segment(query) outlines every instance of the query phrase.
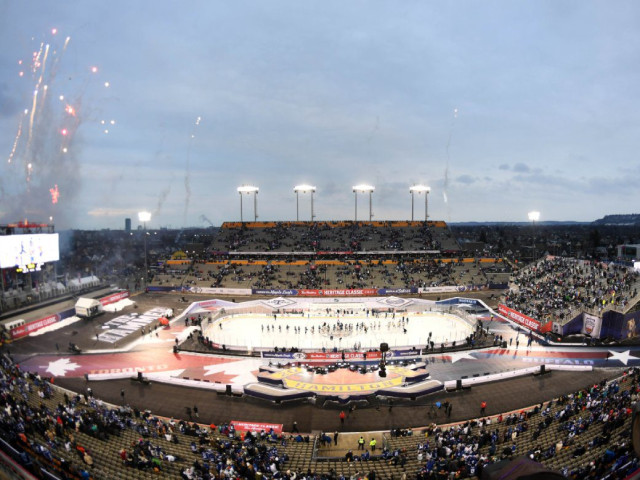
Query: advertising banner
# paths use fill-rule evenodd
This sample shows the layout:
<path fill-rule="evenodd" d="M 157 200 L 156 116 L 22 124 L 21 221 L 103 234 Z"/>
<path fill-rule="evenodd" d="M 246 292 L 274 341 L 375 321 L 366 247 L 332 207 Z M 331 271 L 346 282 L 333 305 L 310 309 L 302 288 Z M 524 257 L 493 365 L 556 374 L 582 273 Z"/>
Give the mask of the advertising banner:
<path fill-rule="evenodd" d="M 295 362 L 309 361 L 310 362 L 338 362 L 342 361 L 343 352 L 285 352 L 263 351 L 261 355 L 263 359 L 285 360 Z M 386 359 L 397 358 L 406 358 L 420 356 L 420 350 L 393 350 L 386 353 Z M 363 352 L 344 352 L 344 361 L 350 360 L 363 361 L 364 357 Z M 376 351 L 366 352 L 366 360 L 381 360 L 381 352 Z"/>
<path fill-rule="evenodd" d="M 252 289 L 252 293 L 256 295 L 263 295 L 284 296 L 293 296 L 298 295 L 298 290 L 292 289 Z"/>
<path fill-rule="evenodd" d="M 232 288 L 221 288 L 201 287 L 193 286 L 188 288 L 188 291 L 192 293 L 198 293 L 220 295 L 252 295 L 252 289 Z"/>
<path fill-rule="evenodd" d="M 266 351 L 262 351 L 261 354 L 262 358 L 269 359 L 273 359 L 292 360 L 301 361 L 306 358 L 306 354 L 301 352 L 294 353 L 292 352 L 282 352 Z"/>
<path fill-rule="evenodd" d="M 498 309 L 500 314 L 504 315 L 511 320 L 529 329 L 537 332 L 540 331 L 540 322 L 517 311 L 505 306 L 505 305 L 500 304 Z M 551 328 L 551 325 L 548 326 Z"/>
<path fill-rule="evenodd" d="M 387 353 L 387 358 L 404 358 L 418 356 L 420 355 L 420 350 L 418 349 L 416 350 L 394 350 Z"/>
<path fill-rule="evenodd" d="M 229 423 L 238 431 L 244 431 L 259 432 L 263 430 L 266 432 L 272 430 L 278 435 L 282 433 L 283 428 L 283 424 L 262 423 L 258 422 L 252 422 L 238 421 L 234 420 Z"/>
<path fill-rule="evenodd" d="M 100 302 L 103 306 L 115 303 L 121 300 L 129 297 L 129 291 L 121 291 L 99 299 Z"/>
<path fill-rule="evenodd" d="M 48 316 L 30 323 L 23 325 L 11 330 L 11 335 L 12 339 L 22 338 L 22 337 L 26 336 L 32 332 L 40 329 L 57 322 L 60 320 L 59 314 L 54 314 L 49 316 Z"/>
<path fill-rule="evenodd" d="M 448 293 L 461 291 L 460 288 L 464 289 L 466 287 L 450 286 L 440 286 L 436 287 L 422 287 L 418 289 L 418 293 Z"/>
<path fill-rule="evenodd" d="M 450 298 L 445 300 L 437 301 L 436 304 L 439 305 L 457 305 L 461 304 L 468 305 L 482 305 L 479 301 L 475 299 L 467 298 L 456 297 L 454 298 Z"/>
<path fill-rule="evenodd" d="M 418 293 L 419 288 L 393 288 L 389 289 L 380 289 L 378 290 L 378 294 L 383 295 L 387 295 L 392 294 L 390 295 L 399 294 L 413 294 Z"/>
<path fill-rule="evenodd" d="M 583 313 L 583 320 L 582 333 L 588 335 L 589 335 L 593 338 L 600 338 L 600 333 L 602 324 L 602 320 L 601 318 L 587 313 Z"/>
<path fill-rule="evenodd" d="M 306 356 L 306 360 L 313 361 L 342 361 L 342 352 L 310 352 L 305 354 Z M 344 352 L 345 360 L 364 360 L 364 354 L 360 352 Z M 366 360 L 378 360 L 381 358 L 381 354 L 378 350 L 373 352 L 366 352 Z"/>
<path fill-rule="evenodd" d="M 378 294 L 378 289 L 369 288 L 367 289 L 342 289 L 328 290 L 306 289 L 299 289 L 297 294 L 298 296 L 313 297 L 336 297 L 359 296 L 372 296 Z"/>
<path fill-rule="evenodd" d="M 299 289 L 298 291 L 298 295 L 301 296 L 312 297 L 316 297 L 321 296 L 321 290 L 313 289 Z"/>
<path fill-rule="evenodd" d="M 369 296 L 377 294 L 377 289 L 370 288 L 366 289 L 359 289 L 337 290 L 321 290 L 323 296 L 331 297 L 334 296 Z"/>

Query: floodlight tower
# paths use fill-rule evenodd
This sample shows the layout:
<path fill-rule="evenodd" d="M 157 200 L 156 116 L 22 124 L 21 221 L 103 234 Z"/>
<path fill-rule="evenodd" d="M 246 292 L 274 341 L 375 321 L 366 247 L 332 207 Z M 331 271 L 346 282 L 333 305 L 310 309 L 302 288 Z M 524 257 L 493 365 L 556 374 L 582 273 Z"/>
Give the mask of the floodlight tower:
<path fill-rule="evenodd" d="M 358 184 L 360 185 L 353 186 L 352 189 L 354 193 L 355 199 L 355 221 L 357 221 L 357 197 L 358 193 L 369 193 L 369 221 L 372 221 L 372 194 L 376 188 L 374 186 L 363 184 Z"/>
<path fill-rule="evenodd" d="M 237 190 L 240 195 L 240 203 L 241 223 L 243 223 L 243 193 L 248 195 L 253 194 L 254 196 L 254 222 L 257 221 L 257 195 L 260 189 L 256 186 L 244 185 L 237 188 Z"/>
<path fill-rule="evenodd" d="M 143 223 L 144 247 L 144 266 L 145 268 L 144 281 L 145 291 L 148 284 L 148 270 L 147 247 L 147 238 L 146 223 L 151 220 L 151 213 L 146 211 L 142 211 L 138 213 L 138 217 L 139 221 Z"/>
<path fill-rule="evenodd" d="M 307 184 L 299 185 L 294 187 L 294 191 L 296 194 L 296 221 L 299 221 L 299 193 L 305 193 L 309 192 L 311 199 L 311 221 L 313 222 L 315 217 L 314 212 L 314 202 L 313 197 L 317 187 Z"/>
<path fill-rule="evenodd" d="M 538 211 L 531 211 L 529 212 L 528 213 L 528 218 L 532 223 L 532 260 L 535 260 L 536 256 L 535 255 L 535 222 L 540 220 L 540 212 Z"/>
<path fill-rule="evenodd" d="M 429 221 L 428 220 L 428 195 L 430 192 L 430 187 L 421 184 L 410 186 L 411 200 L 412 198 L 411 205 L 411 221 L 414 222 L 414 197 L 415 193 L 424 193 L 425 197 L 425 222 Z"/>

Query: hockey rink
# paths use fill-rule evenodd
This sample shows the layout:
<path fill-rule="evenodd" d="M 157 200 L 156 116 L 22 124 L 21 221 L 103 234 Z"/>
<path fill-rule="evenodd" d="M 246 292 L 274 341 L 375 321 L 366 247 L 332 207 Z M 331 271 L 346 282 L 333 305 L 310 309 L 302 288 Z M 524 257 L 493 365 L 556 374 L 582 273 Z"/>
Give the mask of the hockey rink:
<path fill-rule="evenodd" d="M 430 312 L 395 314 L 389 313 L 367 314 L 363 312 L 355 313 L 335 314 L 312 310 L 303 313 L 279 314 L 242 314 L 228 315 L 209 324 L 204 327 L 204 335 L 216 343 L 222 344 L 229 348 L 242 347 L 251 349 L 266 348 L 330 349 L 347 350 L 377 348 L 384 341 L 392 348 L 417 345 L 424 345 L 432 340 L 438 347 L 441 343 L 462 342 L 474 331 L 475 326 L 461 318 L 450 313 Z"/>

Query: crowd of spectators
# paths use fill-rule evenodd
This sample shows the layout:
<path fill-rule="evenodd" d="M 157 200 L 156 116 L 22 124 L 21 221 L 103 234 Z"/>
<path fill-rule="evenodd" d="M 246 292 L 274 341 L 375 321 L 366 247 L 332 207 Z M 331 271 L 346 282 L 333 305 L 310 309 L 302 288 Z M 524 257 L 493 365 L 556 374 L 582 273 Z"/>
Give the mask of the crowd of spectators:
<path fill-rule="evenodd" d="M 254 226 L 224 224 L 212 244 L 212 251 L 293 252 L 315 252 L 319 251 L 330 252 L 376 250 L 383 251 L 424 250 L 459 250 L 457 243 L 446 227 L 431 223 L 417 222 L 381 222 L 374 224 L 366 222 L 280 222 Z"/>
<path fill-rule="evenodd" d="M 254 259 L 250 262 L 226 262 L 185 264 L 182 269 L 167 268 L 157 271 L 151 283 L 159 286 L 184 287 L 279 289 L 323 289 L 401 288 L 412 289 L 445 286 L 485 286 L 491 283 L 484 271 L 496 262 L 481 263 L 476 259 L 450 259 L 444 260 L 406 256 L 391 260 L 345 260 L 333 261 L 329 264 L 314 260 L 273 261 L 261 259 Z M 502 284 L 506 284 L 506 280 L 502 279 Z"/>
<path fill-rule="evenodd" d="M 30 454 L 29 462 L 22 456 L 23 464 L 47 465 L 68 478 L 99 478 L 105 473 L 99 453 L 87 439 L 92 438 L 104 445 L 120 444 L 116 462 L 126 469 L 179 475 L 188 480 L 227 478 L 336 479 L 351 478 L 340 472 L 315 474 L 310 467 L 305 471 L 290 465 L 288 444 L 309 444 L 309 437 L 264 431 L 256 433 L 240 433 L 228 424 L 204 426 L 190 421 L 158 418 L 150 412 L 128 407 L 110 408 L 94 397 L 90 388 L 82 394 L 59 394 L 50 383 L 37 375 L 23 372 L 4 355 L 0 359 L 0 435 L 5 442 Z M 525 455 L 538 462 L 551 463 L 562 452 L 570 452 L 570 461 L 560 467 L 567 478 L 593 479 L 602 478 L 612 472 L 637 468 L 639 462 L 632 450 L 630 428 L 633 406 L 639 395 L 640 369 L 630 369 L 618 380 L 596 384 L 530 409 L 449 426 L 430 425 L 424 432 L 424 436 L 411 436 L 412 430 L 393 430 L 392 439 L 415 438 L 415 452 L 392 443 L 384 445 L 381 454 L 352 455 L 344 461 L 358 461 L 368 471 L 364 462 L 379 460 L 402 471 L 415 467 L 415 472 L 407 478 L 466 478 L 480 475 L 485 465 L 517 455 Z M 179 452 L 170 446 L 184 444 Z M 593 450 L 601 453 L 594 456 L 588 453 Z M 123 444 L 125 437 L 134 439 Z"/>
<path fill-rule="evenodd" d="M 595 262 L 559 257 L 547 257 L 520 270 L 513 276 L 510 290 L 505 295 L 505 305 L 544 323 L 551 320 L 559 322 L 568 321 L 583 311 L 601 314 L 606 308 L 615 308 L 623 311 L 637 295 L 640 276 L 634 269 L 624 266 L 611 263 Z"/>
<path fill-rule="evenodd" d="M 405 454 L 416 459 L 417 479 L 479 477 L 486 465 L 521 455 L 543 464 L 555 465 L 555 458 L 562 452 L 570 452 L 567 463 L 558 467 L 565 477 L 575 479 L 600 479 L 620 469 L 631 470 L 638 468 L 639 463 L 630 440 L 632 409 L 639 396 L 640 369 L 632 369 L 620 380 L 600 383 L 529 409 L 444 427 L 433 424 L 425 430 L 424 440 L 418 435 L 412 444 L 416 451 L 407 453 L 407 447 L 391 446 L 392 450 L 387 454 L 393 459 Z M 588 453 L 600 446 L 607 446 L 603 453 L 593 456 Z M 553 433 L 543 440 L 540 435 L 545 431 Z M 587 435 L 586 431 L 597 432 L 593 435 Z"/>
<path fill-rule="evenodd" d="M 120 448 L 117 461 L 125 468 L 167 474 L 167 465 L 181 464 L 179 471 L 184 479 L 242 478 L 253 479 L 262 476 L 269 478 L 283 478 L 288 460 L 287 443 L 309 443 L 309 437 L 277 434 L 271 430 L 257 433 L 239 432 L 227 424 L 206 426 L 182 420 L 164 419 L 128 406 L 109 408 L 93 396 L 90 388 L 83 394 L 67 394 L 53 407 L 54 387 L 37 375 L 23 372 L 3 355 L 0 359 L 0 436 L 10 445 L 24 452 L 17 460 L 26 466 L 32 465 L 35 470 L 43 465 L 67 478 L 105 478 L 103 469 L 97 470 L 97 452 L 86 443 L 85 434 L 102 442 L 106 451 L 109 444 L 122 442 L 123 438 L 133 436 L 134 440 Z M 181 457 L 169 445 L 179 444 L 180 439 L 191 438 L 191 458 Z M 41 400 L 34 405 L 35 396 Z"/>

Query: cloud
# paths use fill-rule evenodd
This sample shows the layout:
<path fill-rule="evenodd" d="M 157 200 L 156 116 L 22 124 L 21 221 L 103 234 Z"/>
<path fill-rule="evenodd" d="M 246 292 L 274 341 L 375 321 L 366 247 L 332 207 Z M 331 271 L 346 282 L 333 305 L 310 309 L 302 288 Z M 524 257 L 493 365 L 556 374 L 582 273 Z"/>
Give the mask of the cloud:
<path fill-rule="evenodd" d="M 135 215 L 137 212 L 137 210 L 133 208 L 95 208 L 88 211 L 88 215 L 95 217 L 118 217 Z"/>
<path fill-rule="evenodd" d="M 510 168 L 508 164 L 501 164 L 498 168 L 501 170 L 509 170 Z"/>
<path fill-rule="evenodd" d="M 475 183 L 476 179 L 476 178 L 470 175 L 465 174 L 457 177 L 456 180 L 457 182 L 468 185 Z"/>
<path fill-rule="evenodd" d="M 520 173 L 526 173 L 530 171 L 530 168 L 525 164 L 520 162 L 513 165 L 513 171 Z"/>

